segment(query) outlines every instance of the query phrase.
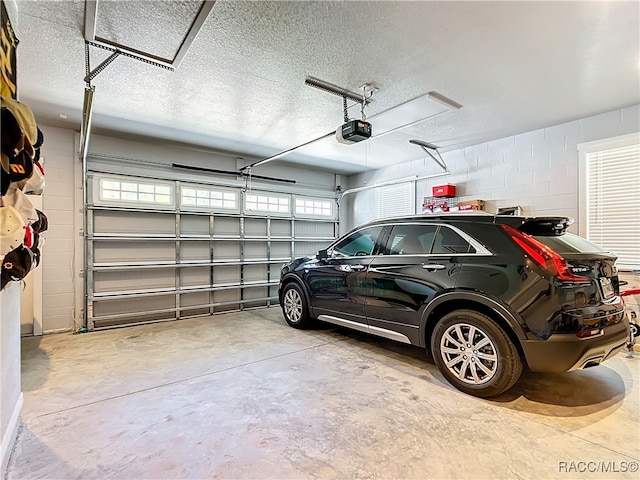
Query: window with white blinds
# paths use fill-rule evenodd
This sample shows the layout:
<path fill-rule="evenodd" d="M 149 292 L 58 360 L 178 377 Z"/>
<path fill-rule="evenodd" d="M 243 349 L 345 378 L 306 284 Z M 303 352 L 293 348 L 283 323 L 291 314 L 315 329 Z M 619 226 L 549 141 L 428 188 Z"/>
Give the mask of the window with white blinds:
<path fill-rule="evenodd" d="M 394 216 L 409 215 L 415 214 L 415 198 L 414 183 L 409 182 L 393 185 L 383 186 L 376 188 L 377 218 L 382 218 Z"/>
<path fill-rule="evenodd" d="M 617 264 L 620 269 L 640 269 L 640 136 L 636 134 L 606 141 L 583 144 L 580 149 L 582 166 L 585 173 L 583 203 L 586 208 L 584 219 L 586 228 L 581 226 L 581 233 L 590 241 L 603 247 L 618 256 Z"/>

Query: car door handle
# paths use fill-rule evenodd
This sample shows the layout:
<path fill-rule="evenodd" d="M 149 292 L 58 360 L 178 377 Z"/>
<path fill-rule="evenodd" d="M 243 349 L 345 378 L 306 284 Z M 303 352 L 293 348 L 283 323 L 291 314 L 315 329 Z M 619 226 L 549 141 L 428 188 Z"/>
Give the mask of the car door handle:
<path fill-rule="evenodd" d="M 431 270 L 442 270 L 446 268 L 445 265 L 439 264 L 422 264 L 422 268 L 424 269 Z"/>
<path fill-rule="evenodd" d="M 346 272 L 361 271 L 367 268 L 365 265 L 358 264 L 354 265 L 344 264 L 339 266 L 339 270 L 343 272 Z"/>

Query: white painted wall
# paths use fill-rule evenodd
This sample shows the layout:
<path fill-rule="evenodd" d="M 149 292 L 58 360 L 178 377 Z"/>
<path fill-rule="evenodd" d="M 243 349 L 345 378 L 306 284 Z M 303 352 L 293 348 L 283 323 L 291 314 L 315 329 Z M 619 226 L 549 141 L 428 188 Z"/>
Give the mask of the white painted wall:
<path fill-rule="evenodd" d="M 10 454 L 16 439 L 17 429 L 20 422 L 20 415 L 23 399 L 21 391 L 20 306 L 20 285 L 16 282 L 10 282 L 0 293 L 0 446 L 0 476 L 4 477 Z M 10 21 L 17 37 L 20 38 L 21 34 L 17 23 L 18 15 L 17 3 L 13 0 L 5 0 L 5 4 Z"/>
<path fill-rule="evenodd" d="M 20 345 L 20 283 L 11 281 L 0 293 L 0 431 L 0 473 L 3 477 L 17 433 L 22 403 L 20 358 L 21 354 Z"/>
<path fill-rule="evenodd" d="M 517 135 L 442 154 L 452 175 L 416 182 L 416 212 L 421 214 L 423 197 L 431 195 L 431 187 L 445 183 L 456 184 L 459 199 L 481 199 L 486 201 L 486 210 L 493 213 L 500 207 L 523 206 L 525 215 L 568 215 L 579 219 L 578 165 L 579 158 L 577 144 L 640 131 L 640 105 L 630 107 L 567 123 Z M 420 176 L 442 172 L 431 159 L 420 156 L 418 160 L 348 177 L 348 188 L 358 187 L 410 176 Z M 347 214 L 341 227 L 344 230 L 376 218 L 376 188 L 350 195 L 340 209 Z M 571 229 L 578 232 L 577 222 Z"/>

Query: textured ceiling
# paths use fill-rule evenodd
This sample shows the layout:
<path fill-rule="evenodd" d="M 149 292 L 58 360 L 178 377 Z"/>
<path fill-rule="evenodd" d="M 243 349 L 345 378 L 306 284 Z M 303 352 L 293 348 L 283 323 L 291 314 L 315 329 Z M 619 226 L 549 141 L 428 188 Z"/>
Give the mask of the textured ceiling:
<path fill-rule="evenodd" d="M 342 99 L 304 85 L 305 77 L 312 76 L 354 91 L 369 81 L 379 87 L 365 113 L 370 116 L 433 90 L 459 103 L 462 107 L 401 131 L 358 145 L 341 145 L 331 140 L 276 161 L 296 161 L 346 174 L 424 157 L 420 148 L 407 142 L 412 137 L 441 146 L 443 152 L 640 103 L 640 2 L 426 2 L 228 1 L 218 0 L 178 70 L 172 72 L 121 56 L 95 78 L 94 128 L 150 136 L 233 152 L 250 160 L 265 157 L 325 134 L 342 123 Z M 67 125 L 79 128 L 83 97 L 85 68 L 83 30 L 84 1 L 18 0 L 18 74 L 20 99 L 30 103 L 41 123 L 65 125 L 58 115 L 67 115 Z M 201 2 L 173 1 L 99 0 L 97 34 L 157 54 L 172 56 Z M 109 53 L 91 47 L 91 66 L 96 67 Z M 359 117 L 358 108 L 352 108 L 349 115 Z"/>
<path fill-rule="evenodd" d="M 116 43 L 163 58 L 172 59 L 177 52 L 191 24 L 192 19 L 196 16 L 202 2 L 196 1 L 154 0 L 150 1 L 98 1 L 95 36 L 108 40 L 112 43 Z"/>

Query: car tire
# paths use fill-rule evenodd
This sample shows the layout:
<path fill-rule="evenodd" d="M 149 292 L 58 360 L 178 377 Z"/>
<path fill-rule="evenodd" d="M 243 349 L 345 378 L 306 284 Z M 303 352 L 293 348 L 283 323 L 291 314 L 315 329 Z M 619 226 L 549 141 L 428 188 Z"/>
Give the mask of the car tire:
<path fill-rule="evenodd" d="M 501 327 L 486 315 L 470 310 L 456 310 L 443 316 L 436 325 L 431 338 L 431 351 L 436 365 L 447 381 L 460 390 L 468 394 L 483 398 L 495 396 L 507 391 L 520 377 L 522 370 L 522 361 L 515 345 Z"/>
<path fill-rule="evenodd" d="M 289 326 L 300 329 L 308 328 L 313 325 L 313 320 L 310 316 L 306 298 L 300 286 L 294 283 L 289 283 L 284 288 L 282 295 L 282 309 L 284 317 Z"/>

